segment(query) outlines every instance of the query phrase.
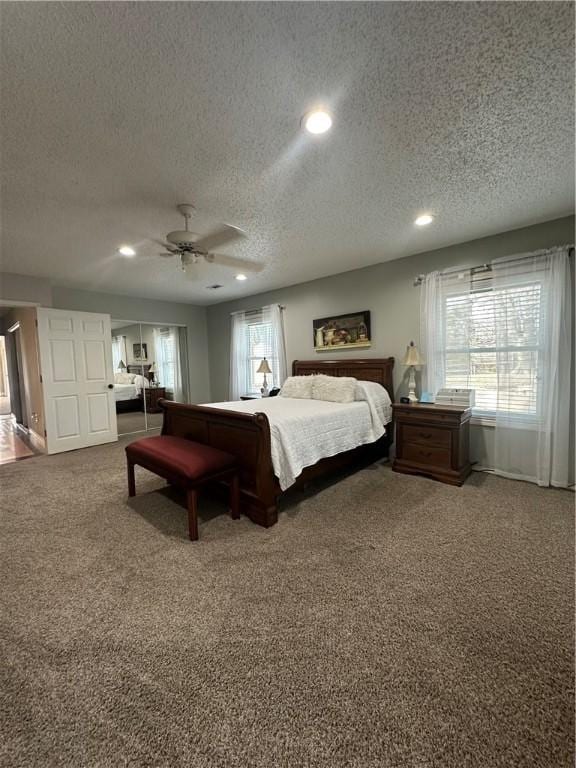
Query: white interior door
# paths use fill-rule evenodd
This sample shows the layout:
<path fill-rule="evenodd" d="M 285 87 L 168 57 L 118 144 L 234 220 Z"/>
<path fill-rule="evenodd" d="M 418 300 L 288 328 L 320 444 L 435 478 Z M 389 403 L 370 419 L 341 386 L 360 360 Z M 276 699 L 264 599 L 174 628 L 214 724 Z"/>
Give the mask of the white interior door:
<path fill-rule="evenodd" d="M 61 310 L 38 308 L 38 335 L 45 408 L 47 453 L 54 453 L 96 445 L 117 440 L 117 429 L 114 397 L 110 315 Z"/>

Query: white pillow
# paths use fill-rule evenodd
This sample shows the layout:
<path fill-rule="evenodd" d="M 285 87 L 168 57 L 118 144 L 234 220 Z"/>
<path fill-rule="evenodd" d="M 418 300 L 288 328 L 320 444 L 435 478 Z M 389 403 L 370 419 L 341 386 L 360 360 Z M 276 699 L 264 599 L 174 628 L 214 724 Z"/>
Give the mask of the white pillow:
<path fill-rule="evenodd" d="M 312 399 L 312 395 L 313 381 L 316 377 L 312 375 L 306 376 L 296 376 L 288 377 L 283 384 L 279 395 L 287 398 Z"/>
<path fill-rule="evenodd" d="M 115 383 L 120 384 L 132 384 L 134 380 L 134 374 L 122 373 L 115 373 L 114 378 Z"/>
<path fill-rule="evenodd" d="M 357 383 L 357 379 L 350 377 L 335 377 L 324 375 L 319 375 L 314 378 L 312 393 L 313 399 L 342 403 L 350 403 L 354 401 L 355 397 Z"/>

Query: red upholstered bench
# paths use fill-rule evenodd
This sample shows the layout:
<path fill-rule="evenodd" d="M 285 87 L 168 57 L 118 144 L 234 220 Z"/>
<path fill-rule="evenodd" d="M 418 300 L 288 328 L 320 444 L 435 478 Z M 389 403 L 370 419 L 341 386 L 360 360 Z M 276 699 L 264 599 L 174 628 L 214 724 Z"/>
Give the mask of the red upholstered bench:
<path fill-rule="evenodd" d="M 139 465 L 185 490 L 187 495 L 190 540 L 198 540 L 197 509 L 197 488 L 207 482 L 224 480 L 230 482 L 230 509 L 232 518 L 239 519 L 239 481 L 237 459 L 224 451 L 179 437 L 169 436 L 153 436 L 137 440 L 126 447 L 129 497 L 136 496 L 134 466 Z"/>

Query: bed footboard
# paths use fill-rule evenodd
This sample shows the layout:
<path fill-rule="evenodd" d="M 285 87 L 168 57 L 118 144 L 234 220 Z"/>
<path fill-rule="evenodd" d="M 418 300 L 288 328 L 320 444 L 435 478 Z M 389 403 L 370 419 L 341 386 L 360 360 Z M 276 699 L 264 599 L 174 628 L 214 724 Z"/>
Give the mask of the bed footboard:
<path fill-rule="evenodd" d="M 164 413 L 162 434 L 185 438 L 223 450 L 237 457 L 240 467 L 241 511 L 257 524 L 268 527 L 277 522 L 277 502 L 280 490 L 272 465 L 269 421 L 264 413 L 248 414 L 227 410 L 160 400 L 159 404 Z"/>

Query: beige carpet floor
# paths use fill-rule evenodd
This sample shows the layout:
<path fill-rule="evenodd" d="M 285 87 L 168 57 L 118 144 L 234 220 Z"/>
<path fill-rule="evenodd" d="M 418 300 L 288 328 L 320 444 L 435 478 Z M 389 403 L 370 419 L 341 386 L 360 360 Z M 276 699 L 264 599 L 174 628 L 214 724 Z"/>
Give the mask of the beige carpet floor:
<path fill-rule="evenodd" d="M 26 768 L 135 766 L 213 768 L 561 768 L 573 766 L 573 494 L 476 474 L 460 489 L 392 472 L 379 464 L 286 503 L 278 524 L 268 530 L 228 518 L 218 504 L 203 502 L 198 544 L 186 540 L 186 510 L 160 480 L 139 469 L 137 476 L 139 496 L 127 502 L 122 443 L 0 466 L 2 518 L 0 572 L 2 610 L 0 699 L 3 727 L 0 737 L 0 765 Z"/>
<path fill-rule="evenodd" d="M 117 413 L 117 429 L 119 435 L 126 435 L 147 430 L 156 430 L 162 427 L 163 413 L 147 413 L 135 411 L 136 412 Z"/>

